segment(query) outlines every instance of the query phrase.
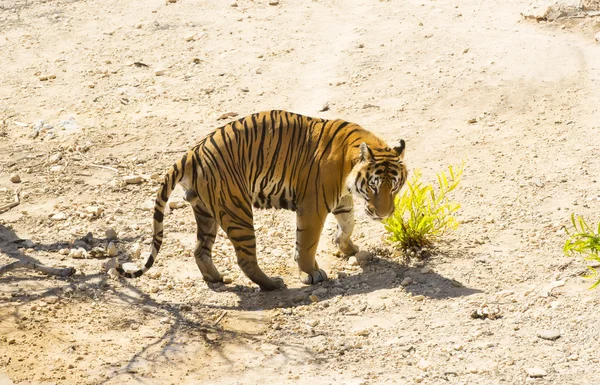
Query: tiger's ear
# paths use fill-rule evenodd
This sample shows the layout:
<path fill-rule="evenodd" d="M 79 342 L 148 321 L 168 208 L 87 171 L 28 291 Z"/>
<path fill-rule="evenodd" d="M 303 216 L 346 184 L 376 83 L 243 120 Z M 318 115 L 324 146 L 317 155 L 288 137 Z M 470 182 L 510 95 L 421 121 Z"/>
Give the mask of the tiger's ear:
<path fill-rule="evenodd" d="M 374 155 L 372 151 L 364 141 L 360 145 L 360 161 L 363 162 L 372 162 L 374 159 Z"/>
<path fill-rule="evenodd" d="M 404 159 L 405 145 L 405 141 L 401 139 L 399 145 L 399 146 L 393 148 L 402 161 L 403 157 Z"/>

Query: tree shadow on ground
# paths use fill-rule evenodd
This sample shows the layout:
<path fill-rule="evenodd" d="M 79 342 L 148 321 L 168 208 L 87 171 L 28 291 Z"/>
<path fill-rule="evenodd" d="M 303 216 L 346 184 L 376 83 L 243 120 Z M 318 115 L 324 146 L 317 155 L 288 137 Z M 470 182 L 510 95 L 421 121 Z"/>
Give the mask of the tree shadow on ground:
<path fill-rule="evenodd" d="M 260 345 L 262 336 L 237 330 L 233 331 L 221 327 L 219 323 L 227 311 L 194 301 L 177 304 L 169 300 L 159 300 L 135 286 L 135 281 L 125 279 L 113 280 L 106 274 L 76 274 L 70 277 L 48 276 L 32 270 L 21 269 L 8 272 L 0 277 L 0 319 L 14 324 L 17 330 L 30 330 L 30 324 L 35 316 L 31 312 L 32 304 L 43 307 L 49 304 L 59 304 L 63 308 L 74 306 L 93 307 L 99 302 L 115 308 L 115 316 L 106 321 L 108 330 L 123 330 L 123 341 L 130 338 L 129 318 L 137 322 L 149 314 L 157 325 L 159 319 L 168 320 L 160 333 L 150 340 L 138 339 L 135 343 L 139 348 L 126 359 L 120 360 L 105 370 L 110 372 L 105 379 L 97 383 L 113 382 L 116 376 L 126 375 L 129 380 L 144 382 L 151 371 L 166 364 L 172 368 L 178 365 L 181 371 L 187 370 L 186 360 L 172 360 L 173 351 L 183 350 L 192 339 L 204 345 L 224 362 L 233 363 L 223 348 L 229 344 L 244 346 L 251 350 Z M 8 227 L 0 225 L 0 251 L 12 259 L 40 263 L 38 259 L 26 254 L 22 240 Z M 53 251 L 70 246 L 68 241 L 43 245 L 38 243 L 27 245 L 36 250 Z M 272 342 L 273 345 L 283 348 L 279 353 L 284 355 L 287 348 L 308 355 L 312 354 L 308 348 L 288 345 L 284 342 Z M 61 322 L 73 321 L 75 326 L 92 334 L 97 325 L 92 326 L 79 318 L 69 318 Z M 123 317 L 129 311 L 132 317 Z M 98 319 L 107 319 L 98 313 Z M 51 311 L 43 315 L 53 316 Z"/>

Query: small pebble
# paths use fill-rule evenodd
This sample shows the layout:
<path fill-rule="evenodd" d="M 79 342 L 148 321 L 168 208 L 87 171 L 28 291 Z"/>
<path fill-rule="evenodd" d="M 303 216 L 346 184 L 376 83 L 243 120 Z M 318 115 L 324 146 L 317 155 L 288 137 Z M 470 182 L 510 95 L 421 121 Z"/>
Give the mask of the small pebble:
<path fill-rule="evenodd" d="M 96 217 L 100 216 L 104 209 L 98 206 L 89 206 L 85 209 L 87 213 L 91 214 Z"/>
<path fill-rule="evenodd" d="M 14 173 L 10 175 L 10 181 L 13 183 L 21 183 L 21 179 L 19 175 L 15 173 Z"/>
<path fill-rule="evenodd" d="M 51 219 L 55 221 L 61 221 L 66 219 L 67 217 L 65 213 L 59 212 L 60 213 L 56 213 L 51 216 Z"/>
<path fill-rule="evenodd" d="M 313 294 L 309 296 L 309 298 L 312 303 L 315 303 L 319 301 L 319 297 Z"/>
<path fill-rule="evenodd" d="M 424 295 L 416 295 L 412 297 L 413 300 L 418 301 L 419 301 L 419 302 L 424 300 L 425 299 Z"/>
<path fill-rule="evenodd" d="M 319 320 L 318 320 L 314 319 L 316 320 L 311 320 L 306 323 L 309 325 L 309 326 L 314 328 L 315 327 L 319 324 Z"/>
<path fill-rule="evenodd" d="M 278 1 L 273 0 L 269 2 L 269 5 L 274 6 L 275 6 L 279 5 L 279 1 Z"/>
<path fill-rule="evenodd" d="M 547 375 L 547 373 L 544 369 L 540 368 L 526 368 L 526 372 L 528 376 L 528 377 L 535 378 L 541 378 Z"/>
<path fill-rule="evenodd" d="M 231 284 L 233 281 L 231 277 L 226 276 L 224 277 L 223 278 L 223 283 L 226 284 Z"/>
<path fill-rule="evenodd" d="M 400 284 L 402 286 L 407 286 L 414 281 L 413 280 L 411 277 L 407 277 L 403 279 Z"/>
<path fill-rule="evenodd" d="M 358 265 L 358 261 L 356 257 L 355 256 L 351 256 L 348 260 L 348 265 L 353 266 Z"/>
<path fill-rule="evenodd" d="M 118 236 L 117 237 L 117 233 L 113 228 L 109 228 L 105 231 L 106 239 L 110 241 L 117 240 Z"/>
<path fill-rule="evenodd" d="M 541 330 L 537 332 L 537 336 L 542 339 L 546 340 L 550 340 L 553 341 L 561 337 L 561 335 L 560 331 L 556 330 L 549 329 L 547 330 Z"/>
<path fill-rule="evenodd" d="M 124 179 L 125 183 L 130 184 L 138 184 L 142 183 L 143 178 L 141 176 L 137 175 L 128 175 L 130 176 L 125 176 Z"/>
<path fill-rule="evenodd" d="M 433 271 L 431 267 L 427 266 L 426 266 L 422 268 L 420 272 L 423 274 L 428 274 L 432 272 Z"/>
<path fill-rule="evenodd" d="M 423 358 L 421 358 L 421 359 L 417 365 L 418 368 L 424 371 L 425 371 L 429 370 L 432 366 L 432 363 L 428 361 Z"/>
<path fill-rule="evenodd" d="M 373 258 L 373 254 L 367 251 L 360 251 L 355 254 L 355 259 L 356 257 L 357 261 L 362 262 L 371 261 Z"/>
<path fill-rule="evenodd" d="M 118 254 L 118 250 L 116 246 L 113 242 L 109 242 L 108 246 L 107 247 L 107 254 L 112 257 L 117 255 Z"/>

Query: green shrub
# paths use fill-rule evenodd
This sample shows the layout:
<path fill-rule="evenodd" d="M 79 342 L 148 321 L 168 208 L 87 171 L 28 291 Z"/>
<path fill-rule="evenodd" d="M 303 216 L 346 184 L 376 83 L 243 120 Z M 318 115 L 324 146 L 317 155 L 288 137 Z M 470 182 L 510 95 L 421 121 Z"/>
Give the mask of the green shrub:
<path fill-rule="evenodd" d="M 415 170 L 412 177 L 407 183 L 407 187 L 401 196 L 396 197 L 396 211 L 384 221 L 385 227 L 389 234 L 388 240 L 403 250 L 420 249 L 426 246 L 430 246 L 439 240 L 446 232 L 457 228 L 458 223 L 452 214 L 459 209 L 460 205 L 450 200 L 447 195 L 458 186 L 463 172 L 464 162 L 456 172 L 452 166 L 448 166 L 448 176 L 444 171 L 437 174 L 438 187 L 434 188 L 433 184 L 425 184 L 421 182 L 421 170 Z"/>
<path fill-rule="evenodd" d="M 584 259 L 588 261 L 594 261 L 600 263 L 600 222 L 595 233 L 581 216 L 575 217 L 575 213 L 571 215 L 572 228 L 566 230 L 569 237 L 565 243 L 564 248 L 564 253 L 569 256 L 572 256 L 574 252 L 584 256 Z M 591 274 L 585 277 L 590 278 L 595 277 L 598 275 L 596 270 L 592 267 L 588 266 L 591 272 Z M 600 284 L 600 278 L 589 288 L 592 289 Z"/>

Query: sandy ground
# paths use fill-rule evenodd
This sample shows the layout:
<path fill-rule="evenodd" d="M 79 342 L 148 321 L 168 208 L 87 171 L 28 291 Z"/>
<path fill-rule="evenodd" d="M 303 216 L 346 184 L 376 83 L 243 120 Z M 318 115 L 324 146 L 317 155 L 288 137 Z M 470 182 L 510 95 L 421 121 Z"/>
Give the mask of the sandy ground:
<path fill-rule="evenodd" d="M 19 260 L 77 267 L 78 274 L 65 280 L 20 269 L 0 276 L 0 384 L 9 384 L 429 384 L 600 384 L 600 291 L 588 291 L 584 261 L 561 254 L 569 217 L 573 211 L 596 223 L 600 220 L 600 47 L 593 37 L 600 30 L 599 17 L 540 23 L 520 17 L 527 5 L 520 2 L 447 1 L 301 0 L 217 2 L 104 0 L 0 1 L 0 205 L 12 201 L 15 189 L 22 189 L 22 205 L 0 214 L 0 265 Z M 215 248 L 215 261 L 233 282 L 208 289 L 189 254 L 194 244 L 195 225 L 189 206 L 180 207 L 181 193 L 173 194 L 174 209 L 165 219 L 166 242 L 153 269 L 139 280 L 114 280 L 102 271 L 103 258 L 91 250 L 107 246 L 105 230 L 116 229 L 120 256 L 143 253 L 131 261 L 139 263 L 149 248 L 152 199 L 158 184 L 155 180 L 194 142 L 227 120 L 218 120 L 225 113 L 247 114 L 266 109 L 285 109 L 309 115 L 352 120 L 393 142 L 405 138 L 409 168 L 420 168 L 428 180 L 448 165 L 466 161 L 465 178 L 453 197 L 461 204 L 459 231 L 449 235 L 426 264 L 433 272 L 422 274 L 422 263 L 409 263 L 385 244 L 382 226 L 359 214 L 355 242 L 375 257 L 355 265 L 336 255 L 330 240 L 334 224 L 327 224 L 317 257 L 333 280 L 313 287 L 300 285 L 293 259 L 293 213 L 268 211 L 256 213 L 260 264 L 270 274 L 285 277 L 287 290 L 261 293 L 237 268 L 231 247 L 221 233 Z M 471 319 L 472 312 L 487 307 L 500 310 L 500 319 Z M 126 184 L 129 175 L 142 176 L 140 184 Z M 21 184 L 9 181 L 12 173 L 20 174 Z M 82 247 L 85 255 L 63 254 Z M 414 280 L 407 286 L 399 285 L 407 276 Z"/>

